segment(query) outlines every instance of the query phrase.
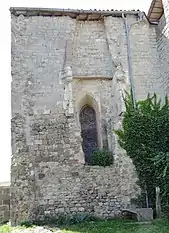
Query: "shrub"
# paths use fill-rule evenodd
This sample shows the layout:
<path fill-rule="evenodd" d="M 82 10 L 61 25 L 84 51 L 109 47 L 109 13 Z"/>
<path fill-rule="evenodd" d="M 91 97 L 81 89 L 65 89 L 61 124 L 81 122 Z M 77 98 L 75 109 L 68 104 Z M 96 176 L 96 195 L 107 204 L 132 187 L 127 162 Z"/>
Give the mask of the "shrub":
<path fill-rule="evenodd" d="M 28 228 L 35 226 L 34 225 L 33 221 L 23 221 L 23 223 L 22 221 L 20 225 L 25 227 Z"/>
<path fill-rule="evenodd" d="M 148 95 L 146 99 L 141 101 L 137 101 L 135 109 L 132 100 L 131 95 L 126 93 L 125 103 L 126 109 L 123 120 L 122 129 L 117 130 L 116 133 L 119 137 L 119 145 L 126 150 L 128 155 L 132 160 L 136 168 L 139 179 L 139 184 L 144 193 L 146 190 L 148 194 L 150 207 L 155 207 L 155 187 L 158 186 L 160 187 L 162 200 L 162 204 L 169 203 L 169 194 L 168 196 L 169 188 L 169 102 L 166 96 L 164 104 L 161 104 L 161 100 L 157 100 L 156 93 L 152 96 Z"/>
<path fill-rule="evenodd" d="M 25 221 L 21 223 L 21 226 L 28 227 L 33 227 L 37 225 L 40 226 L 48 225 L 51 226 L 67 226 L 71 225 L 76 224 L 93 221 L 97 221 L 101 219 L 96 217 L 95 217 L 85 212 L 80 212 L 82 213 L 79 213 L 71 215 L 60 214 L 55 216 L 44 216 L 44 218 L 43 220 L 39 220 Z"/>
<path fill-rule="evenodd" d="M 105 167 L 108 166 L 112 165 L 114 161 L 114 158 L 112 152 L 109 151 L 104 149 L 100 149 L 96 151 L 92 154 L 91 159 L 91 165 L 96 165 Z"/>

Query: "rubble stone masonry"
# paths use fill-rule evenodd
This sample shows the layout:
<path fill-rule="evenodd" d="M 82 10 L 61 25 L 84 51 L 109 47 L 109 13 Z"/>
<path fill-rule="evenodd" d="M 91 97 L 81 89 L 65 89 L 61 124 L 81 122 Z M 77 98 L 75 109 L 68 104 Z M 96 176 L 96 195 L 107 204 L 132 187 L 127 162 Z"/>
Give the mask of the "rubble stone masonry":
<path fill-rule="evenodd" d="M 0 223 L 8 222 L 10 218 L 10 186 L 9 182 L 0 182 Z"/>
<path fill-rule="evenodd" d="M 61 214 L 72 214 L 80 212 L 87 212 L 93 215 L 105 218 L 120 216 L 122 208 L 131 206 L 131 200 L 137 197 L 140 191 L 136 184 L 137 176 L 132 162 L 123 150 L 118 146 L 117 139 L 112 131 L 121 125 L 121 114 L 124 110 L 124 104 L 122 98 L 122 91 L 129 90 L 127 47 L 124 21 L 123 17 L 107 16 L 97 20 L 80 20 L 66 16 L 25 16 L 21 13 L 17 15 L 11 13 L 11 38 L 12 82 L 11 86 L 12 92 L 12 155 L 11 178 L 11 218 L 13 225 L 25 220 L 40 219 L 47 215 L 54 216 Z M 131 26 L 129 35 L 131 47 L 132 67 L 136 98 L 140 99 L 145 97 L 149 91 L 161 94 L 160 85 L 162 81 L 158 56 L 156 37 L 156 26 L 150 25 L 145 16 L 141 19 L 136 14 L 127 15 L 128 24 Z M 85 158 L 82 148 L 81 128 L 79 118 L 80 111 L 84 105 L 89 105 L 95 110 L 96 116 L 99 147 L 107 147 L 114 153 L 115 163 L 109 167 L 90 166 L 85 164 Z"/>

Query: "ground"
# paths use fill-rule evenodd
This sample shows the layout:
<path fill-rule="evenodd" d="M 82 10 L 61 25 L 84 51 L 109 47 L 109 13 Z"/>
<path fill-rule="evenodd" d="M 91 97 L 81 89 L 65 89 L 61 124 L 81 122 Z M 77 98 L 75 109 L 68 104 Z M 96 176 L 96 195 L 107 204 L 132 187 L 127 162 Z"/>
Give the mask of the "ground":
<path fill-rule="evenodd" d="M 156 220 L 149 224 L 134 224 L 130 222 L 115 220 L 106 221 L 88 222 L 80 224 L 69 226 L 61 227 L 61 232 L 66 233 L 107 233 L 111 232 L 116 233 L 163 233 L 169 233 L 169 220 L 164 219 L 162 220 Z M 24 232 L 23 229 L 18 231 L 17 232 L 15 227 L 15 229 L 7 225 L 2 225 L 4 226 L 0 226 L 0 233 L 8 233 L 13 231 L 13 233 L 15 232 L 20 233 Z M 36 232 L 41 233 L 46 232 L 40 229 Z M 26 233 L 32 232 L 31 231 L 31 227 L 29 232 L 28 227 Z M 59 232 L 55 230 L 57 228 L 53 228 L 53 232 Z"/>

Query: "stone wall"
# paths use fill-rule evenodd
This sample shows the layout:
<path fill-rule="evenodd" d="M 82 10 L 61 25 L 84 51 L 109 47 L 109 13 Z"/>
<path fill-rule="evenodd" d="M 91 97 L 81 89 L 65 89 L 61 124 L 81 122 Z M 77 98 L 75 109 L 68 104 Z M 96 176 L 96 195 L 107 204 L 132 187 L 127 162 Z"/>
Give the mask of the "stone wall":
<path fill-rule="evenodd" d="M 169 3 L 167 0 L 163 0 L 164 13 L 160 19 L 158 26 L 156 30 L 157 38 L 158 51 L 160 68 L 160 76 L 162 80 L 161 84 L 162 84 L 161 86 L 165 95 L 169 93 L 169 52 Z"/>
<path fill-rule="evenodd" d="M 73 97 L 75 105 L 75 111 L 76 121 L 80 129 L 79 115 L 81 108 L 86 104 L 87 104 L 91 105 L 94 109 L 96 113 L 96 115 L 98 138 L 99 145 L 104 147 L 108 146 L 111 150 L 112 148 L 112 130 L 111 132 L 112 123 L 111 119 L 113 115 L 113 104 L 111 100 L 112 96 L 112 80 L 106 79 L 99 79 L 95 78 L 91 79 L 84 79 L 78 78 L 80 79 L 74 79 L 72 84 L 73 92 Z"/>
<path fill-rule="evenodd" d="M 67 118 L 59 114 L 59 116 L 42 115 L 35 118 L 30 126 L 30 133 L 33 138 L 33 144 L 29 148 L 25 147 L 25 141 L 21 129 L 15 126 L 14 127 L 17 131 L 17 148 L 19 153 L 15 153 L 12 160 L 12 174 L 11 219 L 14 224 L 29 219 L 40 219 L 48 214 L 57 216 L 58 213 L 70 214 L 81 211 L 85 211 L 94 215 L 99 215 L 103 217 L 114 217 L 120 214 L 121 208 L 131 205 L 131 199 L 136 197 L 140 190 L 135 183 L 137 179 L 134 168 L 130 159 L 121 151 L 117 156 L 114 166 L 109 168 L 91 167 L 84 165 L 84 157 L 80 161 L 79 148 L 79 144 L 76 137 L 72 136 L 76 134 L 73 118 Z M 98 205 L 102 206 L 102 211 L 98 210 Z M 20 125 L 24 122 L 20 117 Z M 71 128 L 69 123 L 72 123 Z"/>
<path fill-rule="evenodd" d="M 0 223 L 6 222 L 9 221 L 10 217 L 10 184 L 7 182 L 4 182 L 0 183 Z"/>
<path fill-rule="evenodd" d="M 43 114 L 29 119 L 29 129 L 30 137 L 33 143 L 31 144 L 27 144 L 26 137 L 26 133 L 27 129 L 25 125 L 25 118 L 19 115 L 12 119 L 12 125 L 13 141 L 15 146 L 15 150 L 12 158 L 11 177 L 12 188 L 11 191 L 11 219 L 16 221 L 17 220 L 25 220 L 33 214 L 33 210 L 35 205 L 36 197 L 36 191 L 38 184 L 35 178 L 40 176 L 37 170 L 38 167 L 41 162 L 50 162 L 55 163 L 57 169 L 57 165 L 72 164 L 84 164 L 84 157 L 82 152 L 81 143 L 81 139 L 79 129 L 76 130 L 77 126 L 76 125 L 73 117 L 66 117 L 65 115 L 57 114 L 49 115 L 51 114 Z"/>
<path fill-rule="evenodd" d="M 73 76 L 82 77 L 108 77 L 112 78 L 113 74 L 112 66 L 112 62 L 110 58 L 110 54 L 107 40 L 106 35 L 105 26 L 103 20 L 98 20 L 100 21 L 77 21 L 75 30 L 73 46 L 73 65 L 72 63 L 73 71 Z"/>
<path fill-rule="evenodd" d="M 150 93 L 157 92 L 160 96 L 161 92 L 159 86 L 161 81 L 160 78 L 157 48 L 156 39 L 156 35 L 155 26 L 150 25 L 144 15 L 139 19 L 129 16 L 126 18 L 129 29 L 130 52 L 131 54 L 131 66 L 133 77 L 133 82 L 135 91 L 136 99 L 141 99 L 145 97 L 149 91 Z M 128 73 L 127 48 L 126 35 L 124 23 L 124 19 L 122 18 L 105 17 L 104 21 L 106 30 L 107 38 L 112 62 L 115 68 L 113 77 L 114 79 L 116 75 L 115 85 L 117 85 L 122 89 L 129 89 L 129 85 L 130 83 Z M 116 99 L 113 101 L 116 102 Z"/>
<path fill-rule="evenodd" d="M 156 92 L 158 94 L 159 98 L 163 93 L 162 89 L 159 87 L 161 86 L 160 69 L 158 61 L 157 45 L 156 38 L 156 27 L 152 25 L 147 24 L 146 21 L 141 21 L 136 24 L 132 24 L 131 27 L 130 32 L 131 36 L 130 40 L 131 46 L 131 54 L 132 60 L 133 74 L 135 90 L 136 97 L 138 100 L 144 98 L 147 94 L 148 92 L 152 94 L 152 93 Z"/>
<path fill-rule="evenodd" d="M 124 108 L 121 91 L 129 88 L 126 39 L 125 35 L 124 20 L 120 17 L 114 17 L 110 16 L 98 21 L 90 21 L 80 22 L 67 16 L 57 17 L 30 16 L 26 17 L 22 15 L 17 17 L 12 15 L 11 19 L 12 39 L 12 133 L 11 200 L 11 219 L 13 224 L 32 218 L 41 218 L 45 214 L 55 215 L 60 212 L 69 213 L 84 211 L 104 217 L 112 217 L 119 215 L 121 208 L 130 205 L 132 200 L 140 191 L 135 183 L 137 178 L 131 161 L 117 143 L 117 139 L 113 133 L 113 129 L 117 127 L 121 121 L 120 115 Z M 159 78 L 157 56 L 157 48 L 155 42 L 156 35 L 154 29 L 149 24 L 147 20 L 138 21 L 137 16 L 127 16 L 129 24 L 133 24 L 130 35 L 131 43 L 132 64 L 135 88 L 137 98 L 144 98 L 148 91 L 152 92 L 156 90 L 156 82 Z M 99 134 L 100 147 L 107 146 L 115 153 L 115 164 L 110 168 L 90 167 L 85 165 L 84 156 L 81 145 L 82 141 L 80 134 L 79 111 L 86 104 L 90 104 L 95 109 Z"/>
<path fill-rule="evenodd" d="M 86 212 L 92 215 L 104 218 L 111 217 L 116 217 L 121 215 L 121 209 L 131 205 L 130 200 L 135 197 L 138 190 L 136 185 L 134 184 L 137 179 L 130 163 L 123 162 L 122 160 L 120 165 L 118 160 L 112 167 L 105 168 L 94 166 L 65 166 L 67 165 L 60 166 L 55 162 L 41 162 L 39 165 L 39 173 L 40 175 L 37 181 L 38 185 L 37 192 L 37 199 L 35 211 L 35 216 L 42 219 L 45 215 L 56 216 L 59 214 L 73 214 L 82 212 Z"/>

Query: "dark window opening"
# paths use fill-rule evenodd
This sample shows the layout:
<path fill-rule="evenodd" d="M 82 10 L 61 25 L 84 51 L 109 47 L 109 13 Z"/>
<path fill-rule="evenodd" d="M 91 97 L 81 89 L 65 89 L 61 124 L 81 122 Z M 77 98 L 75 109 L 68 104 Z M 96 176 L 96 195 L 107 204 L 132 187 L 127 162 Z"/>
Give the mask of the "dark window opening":
<path fill-rule="evenodd" d="M 85 155 L 85 162 L 88 164 L 90 164 L 91 157 L 93 152 L 98 148 L 98 141 L 97 128 L 96 115 L 95 111 L 92 107 L 87 105 L 83 107 L 80 113 L 81 134 L 83 140 L 82 145 L 83 151 Z"/>

